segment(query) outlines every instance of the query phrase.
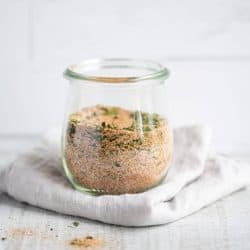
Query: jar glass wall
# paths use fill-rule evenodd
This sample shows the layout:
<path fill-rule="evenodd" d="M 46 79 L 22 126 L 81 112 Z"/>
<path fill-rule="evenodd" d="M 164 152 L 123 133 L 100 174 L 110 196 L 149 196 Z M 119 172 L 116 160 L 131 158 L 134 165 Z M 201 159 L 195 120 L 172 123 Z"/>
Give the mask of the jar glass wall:
<path fill-rule="evenodd" d="M 165 176 L 170 165 L 173 151 L 173 139 L 167 111 L 167 104 L 165 80 L 168 75 L 168 71 L 160 65 L 150 61 L 123 59 L 87 60 L 79 64 L 71 66 L 65 71 L 65 76 L 70 82 L 69 92 L 63 131 L 62 142 L 63 166 L 68 179 L 77 190 L 88 192 L 92 194 L 117 194 L 142 192 L 160 183 Z"/>

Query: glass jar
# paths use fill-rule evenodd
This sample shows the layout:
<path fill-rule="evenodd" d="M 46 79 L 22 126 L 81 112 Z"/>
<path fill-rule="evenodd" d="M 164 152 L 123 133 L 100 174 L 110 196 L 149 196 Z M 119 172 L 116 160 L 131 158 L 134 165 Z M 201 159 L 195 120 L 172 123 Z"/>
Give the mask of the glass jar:
<path fill-rule="evenodd" d="M 144 191 L 159 184 L 164 178 L 170 165 L 173 149 L 172 131 L 169 124 L 166 101 L 165 80 L 169 74 L 168 70 L 159 64 L 150 61 L 126 59 L 97 59 L 87 61 L 68 67 L 64 73 L 65 77 L 70 81 L 69 93 L 62 139 L 63 164 L 66 175 L 75 189 L 93 194 L 112 194 L 135 193 Z"/>

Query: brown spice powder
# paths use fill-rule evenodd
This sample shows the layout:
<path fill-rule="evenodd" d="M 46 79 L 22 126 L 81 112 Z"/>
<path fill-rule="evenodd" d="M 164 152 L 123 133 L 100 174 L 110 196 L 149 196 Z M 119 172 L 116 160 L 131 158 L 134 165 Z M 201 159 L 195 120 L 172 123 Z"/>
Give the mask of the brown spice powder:
<path fill-rule="evenodd" d="M 10 236 L 13 238 L 20 237 L 29 236 L 33 236 L 37 234 L 37 232 L 35 232 L 35 231 L 31 229 L 21 228 L 16 228 L 10 231 Z"/>
<path fill-rule="evenodd" d="M 15 239 L 30 238 L 39 238 L 45 240 L 50 238 L 54 238 L 52 236 L 45 232 L 37 231 L 38 230 L 22 227 L 24 228 L 14 228 L 10 229 L 7 233 L 7 237 L 11 239 Z"/>
<path fill-rule="evenodd" d="M 69 242 L 70 246 L 76 247 L 82 249 L 94 249 L 98 248 L 104 244 L 103 240 L 98 239 L 91 236 L 85 236 L 87 237 L 80 238 L 76 238 L 72 240 Z"/>
<path fill-rule="evenodd" d="M 114 107 L 98 105 L 91 107 L 85 108 L 78 112 L 71 114 L 67 131 L 64 154 L 65 159 L 67 163 L 67 167 L 73 176 L 76 183 L 86 188 L 102 193 L 116 194 L 141 192 L 159 183 L 164 177 L 170 164 L 172 156 L 172 131 L 167 121 L 158 115 L 143 112 L 126 110 L 118 107 Z"/>

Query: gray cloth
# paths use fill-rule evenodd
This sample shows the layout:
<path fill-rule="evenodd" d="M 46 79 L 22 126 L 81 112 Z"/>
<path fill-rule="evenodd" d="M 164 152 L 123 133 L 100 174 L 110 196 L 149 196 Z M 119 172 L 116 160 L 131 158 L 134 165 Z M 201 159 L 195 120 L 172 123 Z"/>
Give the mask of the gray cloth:
<path fill-rule="evenodd" d="M 43 142 L 40 146 L 33 149 L 32 151 L 20 156 L 9 166 L 0 173 L 0 191 L 5 192 L 17 200 L 61 213 L 78 216 L 113 224 L 128 226 L 138 226 L 155 225 L 169 223 L 191 214 L 225 196 L 245 187 L 250 184 L 250 166 L 227 158 L 219 155 L 209 153 L 210 143 L 210 133 L 208 129 L 200 126 L 178 128 L 174 132 L 174 158 L 168 174 L 164 181 L 158 186 L 143 193 L 134 194 L 114 195 L 92 196 L 88 194 L 75 191 L 71 186 L 63 174 L 60 157 L 60 130 L 50 130 L 43 138 Z"/>

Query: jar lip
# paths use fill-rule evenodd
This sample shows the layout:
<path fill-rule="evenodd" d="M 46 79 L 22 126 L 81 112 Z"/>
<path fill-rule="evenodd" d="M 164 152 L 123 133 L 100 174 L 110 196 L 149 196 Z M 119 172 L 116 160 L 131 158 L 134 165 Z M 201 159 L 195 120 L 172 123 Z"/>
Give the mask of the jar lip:
<path fill-rule="evenodd" d="M 64 71 L 64 76 L 69 79 L 74 79 L 81 80 L 98 82 L 107 83 L 110 85 L 117 85 L 117 84 L 121 85 L 129 83 L 136 83 L 141 81 L 150 80 L 161 79 L 163 80 L 169 78 L 169 70 L 158 63 L 150 60 L 135 59 L 123 58 L 107 58 L 103 59 L 93 59 L 85 60 L 80 63 L 71 65 Z M 94 74 L 88 74 L 80 72 L 79 68 L 80 69 L 87 71 L 88 68 L 94 68 L 95 70 L 107 68 L 122 69 L 135 69 L 140 68 L 141 70 L 150 71 L 150 72 L 135 76 L 105 76 Z"/>

